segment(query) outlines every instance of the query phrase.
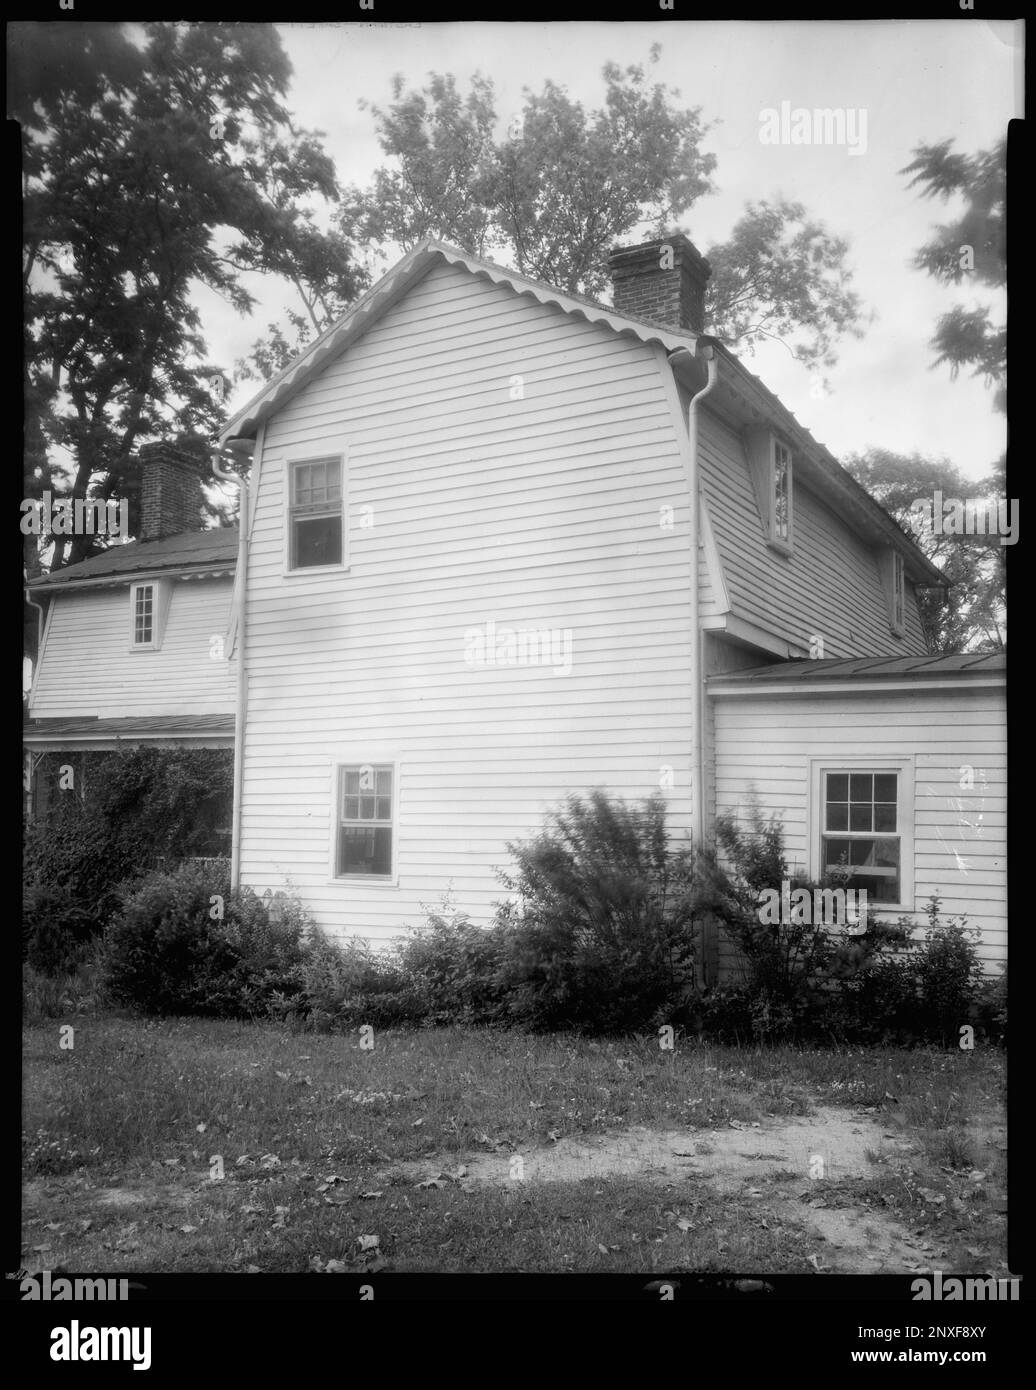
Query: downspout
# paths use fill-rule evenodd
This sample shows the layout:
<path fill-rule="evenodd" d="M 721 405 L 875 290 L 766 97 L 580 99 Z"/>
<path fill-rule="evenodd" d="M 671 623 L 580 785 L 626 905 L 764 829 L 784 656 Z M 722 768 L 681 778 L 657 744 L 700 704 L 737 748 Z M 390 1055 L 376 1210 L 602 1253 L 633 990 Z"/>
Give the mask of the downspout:
<path fill-rule="evenodd" d="M 692 618 L 691 663 L 692 727 L 692 804 L 694 845 L 700 850 L 704 844 L 704 746 L 703 651 L 700 622 L 699 571 L 700 493 L 698 459 L 698 405 L 715 386 L 718 370 L 718 365 L 711 342 L 701 337 L 697 345 L 697 355 L 707 362 L 707 383 L 689 401 L 687 422 L 690 475 L 689 484 L 689 529 L 692 540 L 692 554 L 690 576 L 690 595 Z M 693 356 L 689 348 L 679 347 L 669 354 L 669 360 L 682 353 Z"/>
<path fill-rule="evenodd" d="M 24 595 L 26 603 L 38 611 L 37 642 L 35 657 L 33 661 L 32 678 L 29 693 L 30 702 L 35 687 L 40 665 L 43 641 L 43 634 L 45 619 L 45 608 L 32 598 L 29 588 L 25 586 Z M 38 764 L 34 764 L 32 752 L 30 748 L 25 754 L 27 775 L 25 779 L 25 811 L 27 820 L 31 817 L 33 798 L 33 780 L 35 768 Z"/>
<path fill-rule="evenodd" d="M 248 486 L 244 470 L 249 444 L 254 450 L 254 441 L 232 440 L 227 445 L 243 456 L 241 472 L 227 468 L 216 453 L 210 457 L 214 475 L 221 480 L 236 483 L 239 491 L 239 537 L 236 570 L 239 588 L 236 637 L 237 669 L 235 712 L 231 872 L 231 889 L 236 890 L 240 885 L 243 760 L 247 691 L 245 661 L 246 623 L 247 538 L 249 518 Z"/>

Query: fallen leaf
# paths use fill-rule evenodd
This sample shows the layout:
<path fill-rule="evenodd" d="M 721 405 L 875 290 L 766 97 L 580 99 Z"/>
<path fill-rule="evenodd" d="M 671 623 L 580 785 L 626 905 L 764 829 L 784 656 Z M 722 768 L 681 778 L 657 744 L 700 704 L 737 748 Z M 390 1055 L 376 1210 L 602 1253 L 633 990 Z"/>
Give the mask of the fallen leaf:
<path fill-rule="evenodd" d="M 345 1273 L 350 1271 L 347 1262 L 341 1260 L 329 1259 L 324 1268 L 323 1272 L 329 1274 Z"/>
<path fill-rule="evenodd" d="M 412 1122 L 412 1127 L 418 1127 L 424 1124 L 424 1118 L 419 1118 Z"/>
<path fill-rule="evenodd" d="M 200 1122 L 196 1127 L 196 1132 L 201 1133 L 205 1133 L 208 1125 L 204 1122 Z"/>
<path fill-rule="evenodd" d="M 197 1230 L 198 1226 L 187 1224 L 179 1228 L 182 1233 L 187 1234 L 191 1233 Z"/>
<path fill-rule="evenodd" d="M 686 1232 L 695 1229 L 695 1222 L 681 1216 L 676 1223 L 679 1229 Z"/>
<path fill-rule="evenodd" d="M 609 1248 L 604 1244 L 598 1243 L 598 1249 L 602 1254 L 607 1255 L 609 1254 Z"/>
<path fill-rule="evenodd" d="M 361 1199 L 373 1199 L 380 1198 L 384 1195 L 382 1191 L 371 1191 L 367 1192 L 364 1192 L 360 1194 Z"/>
<path fill-rule="evenodd" d="M 376 1235 L 362 1235 L 357 1238 L 361 1252 L 377 1250 L 380 1244 L 380 1238 Z"/>

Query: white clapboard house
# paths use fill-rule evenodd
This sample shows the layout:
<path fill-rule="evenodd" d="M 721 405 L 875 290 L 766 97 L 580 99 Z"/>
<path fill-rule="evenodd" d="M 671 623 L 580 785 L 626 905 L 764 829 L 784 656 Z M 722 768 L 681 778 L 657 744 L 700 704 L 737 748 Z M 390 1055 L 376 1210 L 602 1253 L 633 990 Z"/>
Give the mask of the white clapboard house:
<path fill-rule="evenodd" d="M 792 868 L 818 878 L 827 865 L 848 862 L 882 915 L 922 914 L 931 893 L 980 928 L 987 967 L 1006 957 L 1004 658 L 926 654 L 916 593 L 945 581 L 915 544 L 732 352 L 700 334 L 707 264 L 685 237 L 615 251 L 612 308 L 566 294 L 435 241 L 423 241 L 230 422 L 221 441 L 251 455 L 244 567 L 230 604 L 231 534 L 200 532 L 135 543 L 36 583 L 32 594 L 49 608 L 28 739 L 83 748 L 83 708 L 96 712 L 94 737 L 175 738 L 224 738 L 234 724 L 240 754 L 235 850 L 240 879 L 261 891 L 294 886 L 321 927 L 382 942 L 419 923 L 444 895 L 484 922 L 504 893 L 495 871 L 509 864 L 506 841 L 532 833 L 565 794 L 602 787 L 629 799 L 663 790 L 677 835 L 706 835 L 717 813 L 779 815 Z M 153 593 L 151 644 L 137 640 L 142 585 Z M 730 963 L 723 941 L 710 940 L 705 957 L 710 979 Z M 224 661 L 211 659 L 210 635 L 228 632 Z"/>

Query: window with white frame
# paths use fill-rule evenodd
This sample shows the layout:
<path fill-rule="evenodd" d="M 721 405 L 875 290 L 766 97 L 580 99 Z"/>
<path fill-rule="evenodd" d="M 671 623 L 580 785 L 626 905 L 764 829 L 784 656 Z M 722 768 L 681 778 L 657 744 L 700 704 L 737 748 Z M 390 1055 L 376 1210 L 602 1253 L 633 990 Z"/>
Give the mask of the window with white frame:
<path fill-rule="evenodd" d="M 900 903 L 904 900 L 903 865 L 904 816 L 902 802 L 902 774 L 901 770 L 839 769 L 826 768 L 821 771 L 821 842 L 820 865 L 822 875 L 850 873 L 846 887 L 867 890 L 869 902 Z"/>
<path fill-rule="evenodd" d="M 338 807 L 335 855 L 335 877 L 357 876 L 391 878 L 393 872 L 394 834 L 394 767 L 390 764 L 353 764 L 339 766 L 337 795 Z"/>
<path fill-rule="evenodd" d="M 153 646 L 155 638 L 155 590 L 152 584 L 140 584 L 133 587 L 133 642 L 135 646 Z"/>
<path fill-rule="evenodd" d="M 879 573 L 885 598 L 890 629 L 894 635 L 902 637 L 906 629 L 906 583 L 903 557 L 893 547 L 885 546 L 878 556 Z"/>
<path fill-rule="evenodd" d="M 343 461 L 340 456 L 319 459 L 293 462 L 289 466 L 289 570 L 296 570 L 326 566 L 344 565 L 343 481 Z"/>
<path fill-rule="evenodd" d="M 790 450 L 775 436 L 772 440 L 770 526 L 771 539 L 790 548 L 792 541 L 792 455 Z"/>
<path fill-rule="evenodd" d="M 130 650 L 145 651 L 156 651 L 161 645 L 166 614 L 171 595 L 168 581 L 156 580 L 130 584 Z"/>

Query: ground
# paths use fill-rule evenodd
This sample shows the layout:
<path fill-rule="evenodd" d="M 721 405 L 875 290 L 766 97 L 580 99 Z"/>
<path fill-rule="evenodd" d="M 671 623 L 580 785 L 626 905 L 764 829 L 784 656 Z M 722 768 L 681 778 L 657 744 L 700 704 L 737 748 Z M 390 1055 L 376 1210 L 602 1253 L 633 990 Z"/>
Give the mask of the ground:
<path fill-rule="evenodd" d="M 653 1037 L 607 1041 L 458 1029 L 379 1032 L 368 1038 L 293 1033 L 269 1024 L 84 1017 L 62 1041 L 59 1021 L 26 1030 L 24 1268 L 96 1273 L 179 1271 L 652 1271 L 991 1273 L 1006 1278 L 1004 1060 L 998 1051 L 746 1049 L 680 1041 L 670 1052 Z"/>

